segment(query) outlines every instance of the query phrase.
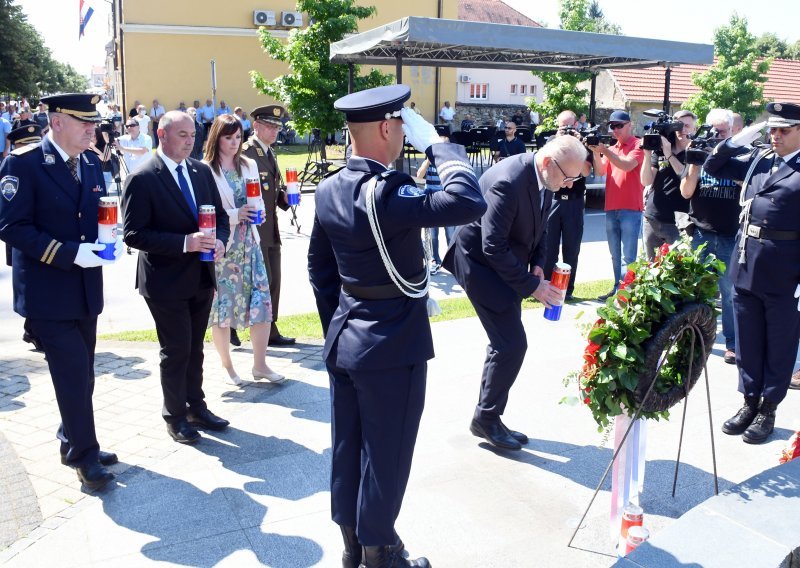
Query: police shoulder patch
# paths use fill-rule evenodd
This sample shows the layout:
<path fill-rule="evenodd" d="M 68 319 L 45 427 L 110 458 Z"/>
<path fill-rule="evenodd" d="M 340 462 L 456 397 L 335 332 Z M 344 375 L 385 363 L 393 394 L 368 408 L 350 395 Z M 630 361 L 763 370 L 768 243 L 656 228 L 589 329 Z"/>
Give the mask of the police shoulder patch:
<path fill-rule="evenodd" d="M 19 178 L 12 176 L 4 176 L 0 181 L 0 192 L 7 201 L 11 201 L 16 194 L 19 186 Z"/>
<path fill-rule="evenodd" d="M 400 187 L 397 195 L 400 197 L 412 198 L 416 198 L 421 197 L 425 195 L 425 189 L 418 187 L 414 185 L 407 184 Z"/>

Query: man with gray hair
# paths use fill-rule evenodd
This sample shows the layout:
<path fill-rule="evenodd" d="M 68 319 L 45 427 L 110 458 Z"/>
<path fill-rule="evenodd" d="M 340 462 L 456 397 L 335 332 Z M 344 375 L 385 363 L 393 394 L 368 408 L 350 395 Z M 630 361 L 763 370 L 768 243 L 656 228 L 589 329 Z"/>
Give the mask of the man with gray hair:
<path fill-rule="evenodd" d="M 494 166 L 482 176 L 479 183 L 488 207 L 483 217 L 459 229 L 443 263 L 464 289 L 489 337 L 489 344 L 483 370 L 480 396 L 470 428 L 474 435 L 484 438 L 496 448 L 519 450 L 528 440 L 524 434 L 509 430 L 501 421 L 510 390 L 520 370 L 527 348 L 526 334 L 521 320 L 521 301 L 527 297 L 534 297 L 547 306 L 561 305 L 562 292 L 544 278 L 545 236 L 547 219 L 554 193 L 579 179 L 586 159 L 586 149 L 576 137 L 562 136 L 549 141 L 539 152 L 513 155 Z"/>
<path fill-rule="evenodd" d="M 739 225 L 739 215 L 741 208 L 739 202 L 740 185 L 733 180 L 715 178 L 700 165 L 689 165 L 686 174 L 680 182 L 680 191 L 682 196 L 689 201 L 689 217 L 693 232 L 692 239 L 694 249 L 706 243 L 705 252 L 713 254 L 725 263 L 727 268 L 718 283 L 721 299 L 722 332 L 725 339 L 726 350 L 723 356 L 725 362 L 732 365 L 736 363 L 736 345 L 734 329 L 734 317 L 732 293 L 732 284 L 730 276 L 731 260 L 736 235 Z M 725 139 L 739 132 L 742 128 L 735 129 L 734 114 L 728 109 L 711 109 L 708 114 L 705 122 L 715 130 L 718 139 Z"/>

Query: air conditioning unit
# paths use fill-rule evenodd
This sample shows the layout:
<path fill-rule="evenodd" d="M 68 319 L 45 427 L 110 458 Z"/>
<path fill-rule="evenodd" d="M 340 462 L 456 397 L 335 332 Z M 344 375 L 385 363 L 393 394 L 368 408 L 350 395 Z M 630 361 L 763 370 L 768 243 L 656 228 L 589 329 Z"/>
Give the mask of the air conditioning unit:
<path fill-rule="evenodd" d="M 275 26 L 276 22 L 275 17 L 275 11 L 255 10 L 253 14 L 253 21 L 254 25 L 259 26 Z"/>
<path fill-rule="evenodd" d="M 303 23 L 302 12 L 282 12 L 281 19 L 281 25 L 285 27 L 302 27 Z"/>
<path fill-rule="evenodd" d="M 472 78 L 468 75 L 459 75 L 459 82 L 462 83 L 470 83 L 472 80 Z"/>

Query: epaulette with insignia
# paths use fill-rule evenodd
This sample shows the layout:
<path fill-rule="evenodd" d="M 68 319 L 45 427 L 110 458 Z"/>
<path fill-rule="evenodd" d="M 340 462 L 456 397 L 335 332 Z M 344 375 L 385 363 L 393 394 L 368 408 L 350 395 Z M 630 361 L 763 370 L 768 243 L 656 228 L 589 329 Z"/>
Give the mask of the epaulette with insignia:
<path fill-rule="evenodd" d="M 32 144 L 17 148 L 11 151 L 10 154 L 15 156 L 19 156 L 29 152 L 39 147 L 41 143 L 35 143 L 37 144 Z"/>

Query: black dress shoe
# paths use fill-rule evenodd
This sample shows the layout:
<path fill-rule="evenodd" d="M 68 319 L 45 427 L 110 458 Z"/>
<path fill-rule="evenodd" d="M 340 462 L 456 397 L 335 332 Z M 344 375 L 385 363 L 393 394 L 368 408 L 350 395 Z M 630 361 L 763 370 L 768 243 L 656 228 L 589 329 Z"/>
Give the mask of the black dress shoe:
<path fill-rule="evenodd" d="M 167 423 L 167 430 L 169 434 L 176 442 L 184 444 L 195 444 L 201 437 L 198 431 L 190 425 L 186 418 L 174 423 Z"/>
<path fill-rule="evenodd" d="M 502 426 L 506 429 L 509 435 L 521 444 L 523 445 L 528 443 L 529 439 L 525 434 L 520 432 L 511 430 L 501 421 Z"/>
<path fill-rule="evenodd" d="M 199 426 L 205 429 L 217 431 L 224 430 L 230 423 L 230 422 L 215 415 L 209 409 L 204 409 L 200 410 L 187 412 L 187 420 L 192 425 Z"/>
<path fill-rule="evenodd" d="M 365 546 L 363 549 L 363 562 L 359 568 L 432 568 L 427 558 L 421 557 L 417 559 L 411 560 L 405 558 L 396 552 L 392 546 Z"/>
<path fill-rule="evenodd" d="M 521 444 L 509 434 L 508 430 L 504 427 L 500 421 L 492 422 L 483 422 L 473 419 L 470 426 L 470 430 L 475 436 L 483 438 L 494 446 L 501 449 L 516 450 L 521 450 Z"/>
<path fill-rule="evenodd" d="M 81 465 L 75 467 L 79 480 L 87 487 L 93 490 L 101 488 L 109 482 L 114 479 L 114 475 L 98 462 Z"/>
<path fill-rule="evenodd" d="M 617 293 L 617 288 L 613 288 L 609 293 L 601 295 L 597 297 L 597 300 L 601 301 L 605 301 L 609 298 L 613 296 Z"/>
<path fill-rule="evenodd" d="M 118 457 L 115 453 L 107 452 L 100 450 L 98 456 L 98 460 L 101 465 L 105 466 L 109 466 L 118 463 Z M 68 466 L 67 461 L 66 453 L 61 453 L 61 463 Z"/>
<path fill-rule="evenodd" d="M 237 330 L 231 327 L 230 332 L 230 344 L 236 347 L 242 346 L 241 345 L 241 341 L 239 337 L 238 338 Z"/>
<path fill-rule="evenodd" d="M 723 432 L 729 435 L 738 435 L 744 433 L 756 417 L 758 413 L 759 401 L 759 397 L 745 397 L 745 403 L 741 409 L 732 417 L 725 422 L 721 428 Z"/>
<path fill-rule="evenodd" d="M 777 404 L 764 399 L 761 404 L 758 413 L 752 422 L 743 433 L 742 438 L 746 443 L 755 444 L 759 444 L 765 441 L 770 436 L 774 429 Z"/>
<path fill-rule="evenodd" d="M 43 348 L 38 338 L 26 331 L 23 333 L 22 340 L 33 345 L 35 352 L 44 352 Z"/>
<path fill-rule="evenodd" d="M 296 343 L 296 339 L 294 338 L 284 336 L 280 334 L 278 334 L 269 338 L 268 344 L 272 346 L 285 346 L 292 345 Z"/>

